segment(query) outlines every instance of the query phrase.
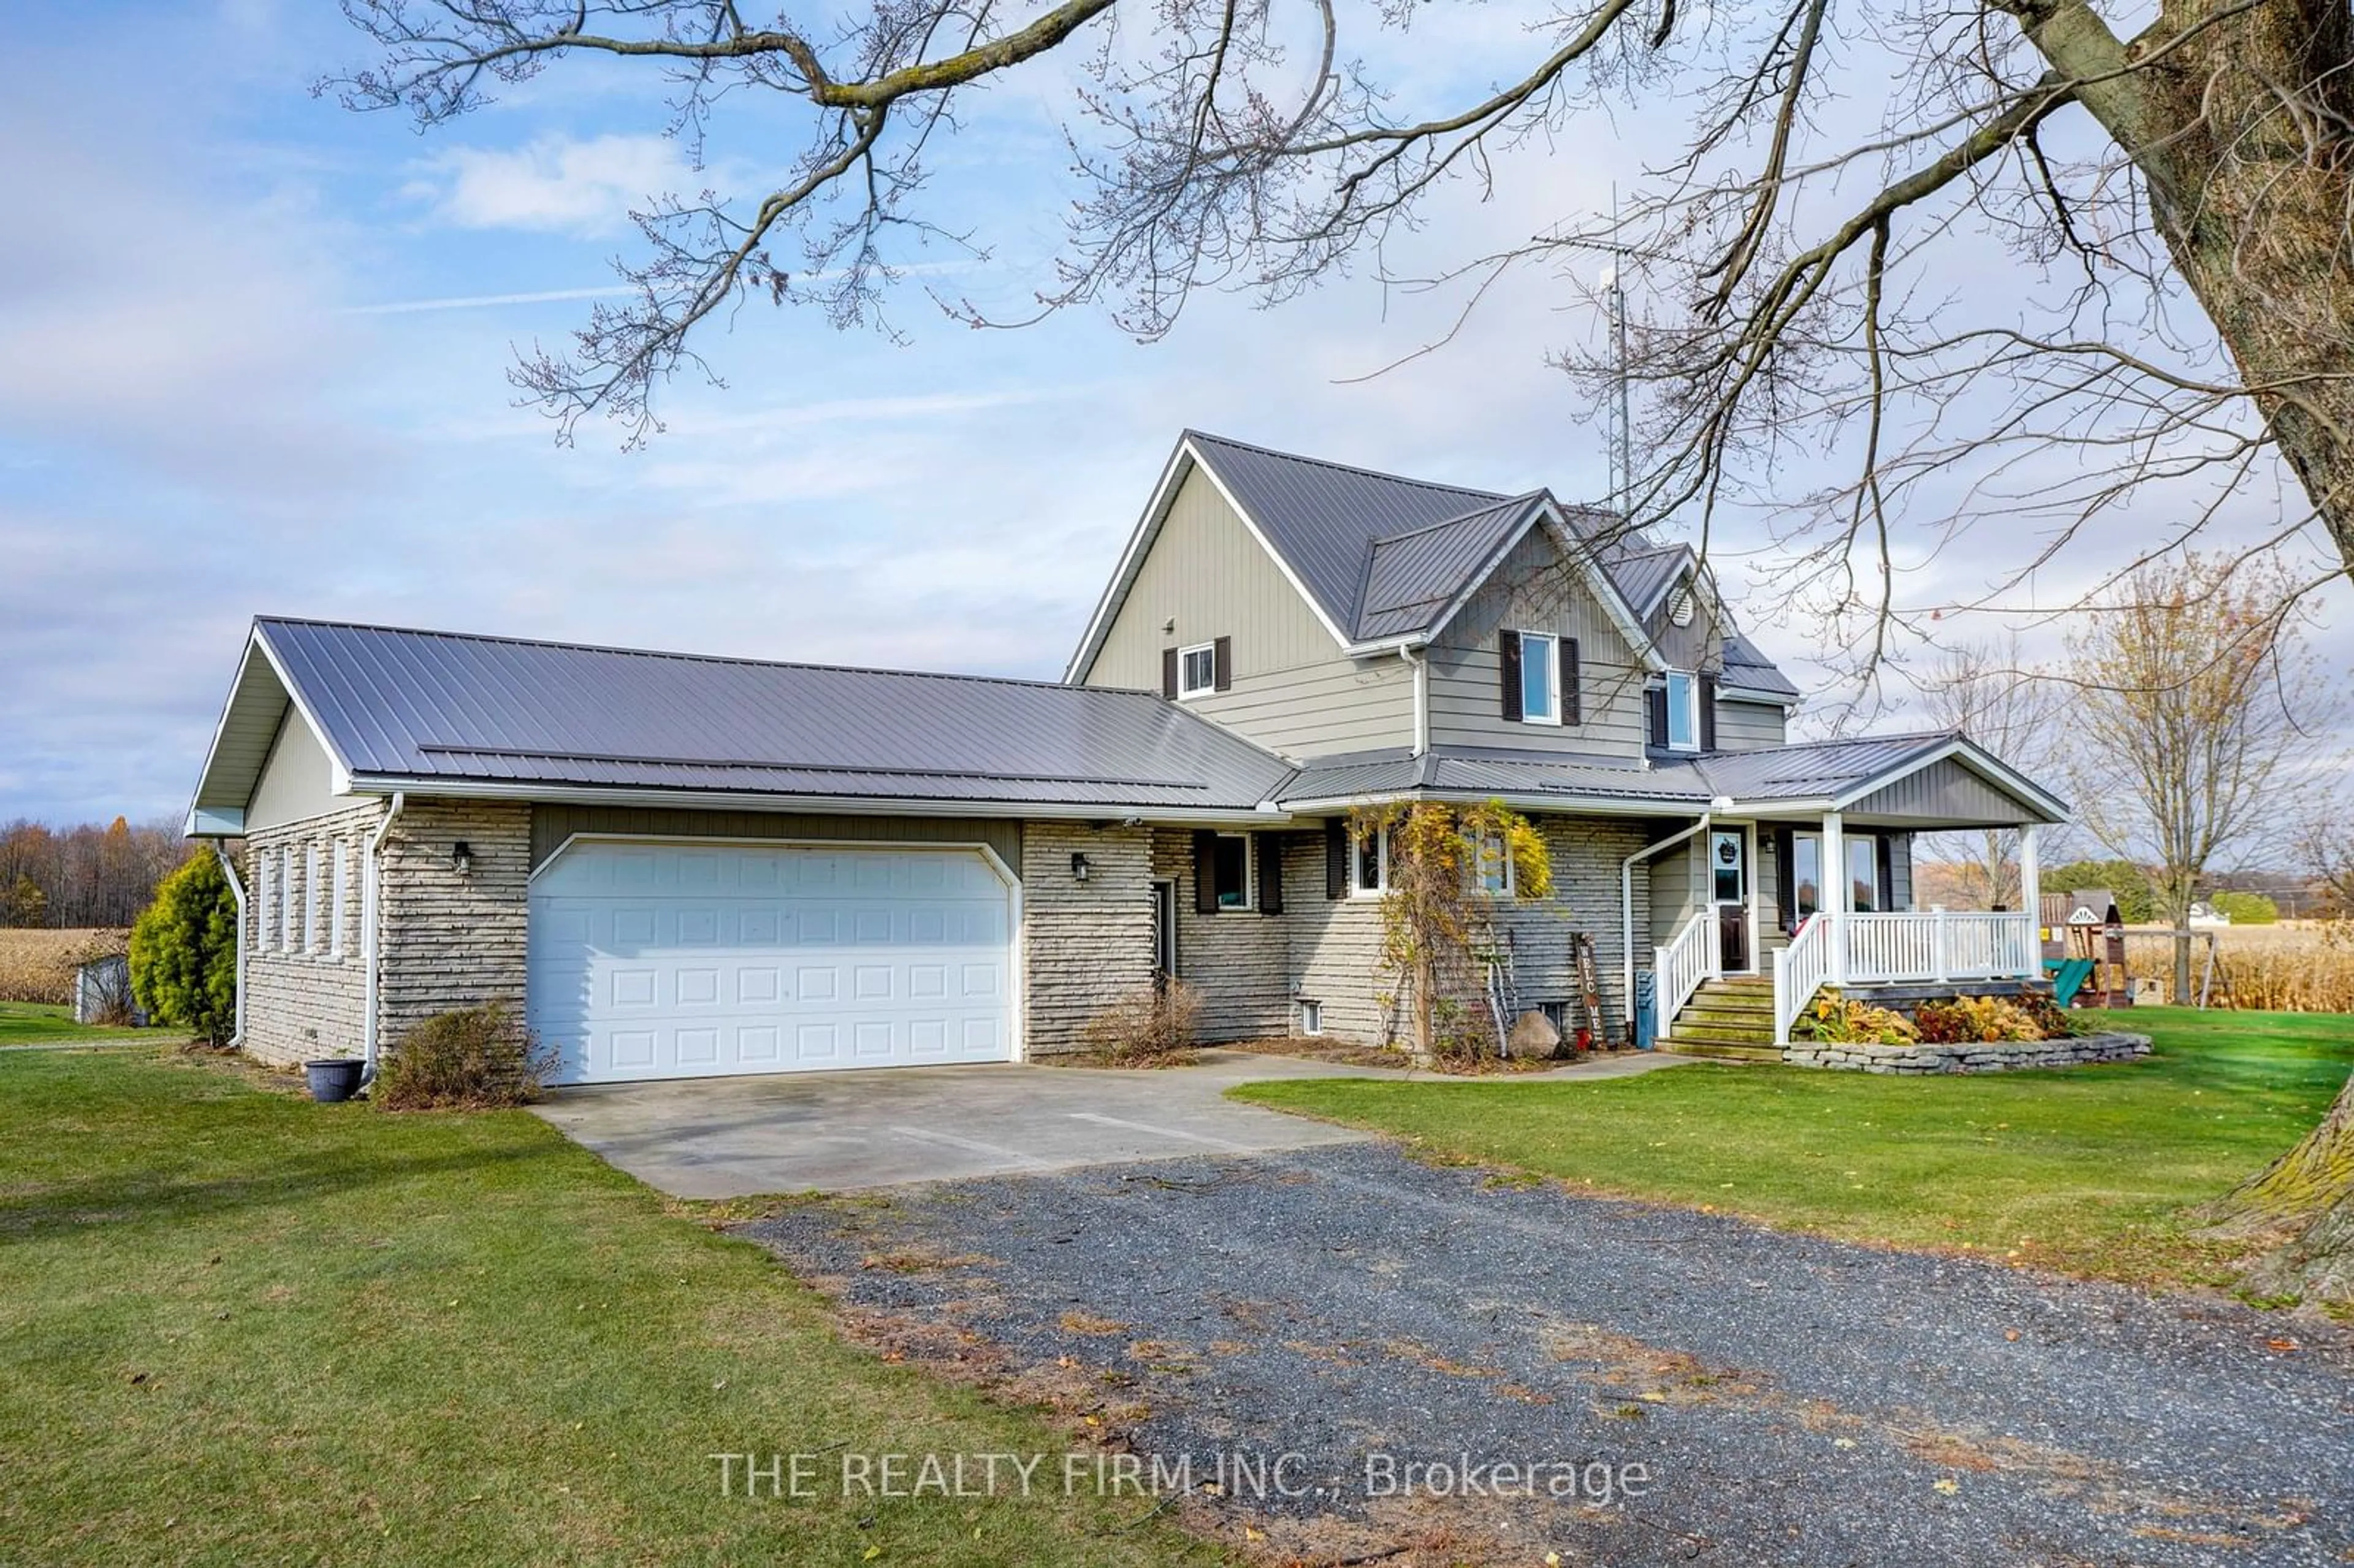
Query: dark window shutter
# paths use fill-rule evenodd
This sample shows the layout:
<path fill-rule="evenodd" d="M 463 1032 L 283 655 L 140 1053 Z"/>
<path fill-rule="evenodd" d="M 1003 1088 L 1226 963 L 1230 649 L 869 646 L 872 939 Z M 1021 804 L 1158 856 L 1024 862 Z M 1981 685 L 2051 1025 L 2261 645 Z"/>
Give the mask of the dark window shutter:
<path fill-rule="evenodd" d="M 1255 849 L 1257 860 L 1257 906 L 1260 914 L 1271 916 L 1283 914 L 1282 873 L 1284 836 L 1277 833 L 1261 832 L 1255 835 Z"/>
<path fill-rule="evenodd" d="M 1700 707 L 1700 745 L 1702 751 L 1714 751 L 1717 745 L 1716 722 L 1716 682 L 1713 676 L 1702 673 L 1698 680 L 1698 700 Z"/>
<path fill-rule="evenodd" d="M 1231 689 L 1233 677 L 1232 665 L 1232 639 L 1226 636 L 1214 638 L 1213 646 L 1214 662 L 1214 690 L 1224 693 Z"/>
<path fill-rule="evenodd" d="M 1795 880 L 1795 861 L 1792 829 L 1775 829 L 1772 837 L 1776 863 L 1776 892 L 1778 923 L 1786 933 L 1794 933 L 1796 895 Z"/>
<path fill-rule="evenodd" d="M 1520 633 L 1513 630 L 1500 632 L 1499 654 L 1500 658 L 1501 714 L 1506 721 L 1520 721 L 1523 716 L 1522 694 L 1522 647 Z"/>
<path fill-rule="evenodd" d="M 1654 748 L 1664 748 L 1668 744 L 1668 696 L 1664 686 L 1649 688 L 1646 693 L 1648 714 L 1648 744 Z"/>
<path fill-rule="evenodd" d="M 1165 699 L 1175 701 L 1179 692 L 1179 650 L 1173 646 L 1163 650 L 1162 658 L 1162 694 Z"/>
<path fill-rule="evenodd" d="M 1350 837 L 1347 825 L 1342 818 L 1327 819 L 1326 840 L 1326 897 L 1331 900 L 1346 898 L 1349 889 Z"/>
<path fill-rule="evenodd" d="M 1577 639 L 1564 637 L 1558 643 L 1560 707 L 1563 724 L 1575 726 L 1582 723 L 1582 708 L 1580 686 L 1580 652 Z"/>
<path fill-rule="evenodd" d="M 1212 915 L 1218 913 L 1215 882 L 1215 856 L 1216 832 L 1201 829 L 1193 834 L 1193 868 L 1195 885 L 1194 907 L 1198 914 Z"/>
<path fill-rule="evenodd" d="M 1882 833 L 1876 840 L 1878 861 L 1877 870 L 1880 888 L 1879 908 L 1883 912 L 1896 909 L 1893 862 L 1893 834 Z"/>

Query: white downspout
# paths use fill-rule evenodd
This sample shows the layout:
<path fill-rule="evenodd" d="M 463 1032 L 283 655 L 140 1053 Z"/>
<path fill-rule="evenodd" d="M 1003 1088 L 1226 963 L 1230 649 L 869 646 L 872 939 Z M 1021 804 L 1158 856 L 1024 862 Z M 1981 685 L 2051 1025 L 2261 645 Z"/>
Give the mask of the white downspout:
<path fill-rule="evenodd" d="M 364 861 L 362 955 L 364 971 L 363 1084 L 373 1081 L 379 1054 L 378 1003 L 379 983 L 378 948 L 380 918 L 378 909 L 381 881 L 378 853 L 405 805 L 405 791 L 395 791 L 387 814 L 370 837 Z"/>
<path fill-rule="evenodd" d="M 1630 1031 L 1634 995 L 1635 958 L 1631 875 L 1633 864 L 1707 831 L 1712 822 L 1712 811 L 1703 811 L 1692 825 L 1632 853 L 1622 860 L 1621 877 L 1622 934 L 1622 973 L 1624 1003 L 1629 1013 Z"/>
<path fill-rule="evenodd" d="M 1399 649 L 1400 654 L 1413 668 L 1414 740 L 1413 754 L 1417 758 L 1427 755 L 1429 747 L 1429 674 L 1426 650 L 1405 644 Z"/>
<path fill-rule="evenodd" d="M 212 844 L 217 860 L 231 888 L 238 914 L 233 1036 L 228 1044 L 231 1049 L 241 1049 L 246 1034 L 248 898 L 246 891 L 234 865 L 217 840 Z"/>

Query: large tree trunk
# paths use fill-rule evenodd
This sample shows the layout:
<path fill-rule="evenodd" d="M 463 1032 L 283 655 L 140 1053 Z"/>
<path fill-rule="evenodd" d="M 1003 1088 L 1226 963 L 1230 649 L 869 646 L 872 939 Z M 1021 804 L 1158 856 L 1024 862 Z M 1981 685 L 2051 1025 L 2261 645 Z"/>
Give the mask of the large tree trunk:
<path fill-rule="evenodd" d="M 2209 1208 L 2205 1216 L 2226 1233 L 2274 1244 L 2243 1281 L 2243 1288 L 2263 1296 L 2354 1300 L 2354 1077 L 2350 1077 L 2322 1121 L 2287 1154 Z"/>
<path fill-rule="evenodd" d="M 2354 566 L 2354 258 L 2349 258 L 2349 220 L 2354 217 L 2354 72 L 2349 72 L 2349 17 L 2345 0 L 2265 0 L 2241 11 L 2238 0 L 2165 0 L 2158 21 L 2128 44 L 2121 44 L 2081 0 L 2023 0 L 2030 36 L 2055 69 L 2081 82 L 2075 94 L 2132 159 L 2144 178 L 2162 240 L 2232 354 L 2245 386 L 2351 569 Z"/>

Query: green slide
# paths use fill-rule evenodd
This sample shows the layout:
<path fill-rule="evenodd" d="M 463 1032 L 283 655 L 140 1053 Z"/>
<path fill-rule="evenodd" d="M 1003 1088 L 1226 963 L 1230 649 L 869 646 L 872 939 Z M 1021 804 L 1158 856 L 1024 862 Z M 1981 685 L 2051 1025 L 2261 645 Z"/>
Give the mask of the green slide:
<path fill-rule="evenodd" d="M 2079 991 L 2092 976 L 2094 966 L 2094 960 L 2086 959 L 2044 959 L 2043 968 L 2052 980 L 2054 1000 L 2059 1006 L 2066 1009 Z"/>

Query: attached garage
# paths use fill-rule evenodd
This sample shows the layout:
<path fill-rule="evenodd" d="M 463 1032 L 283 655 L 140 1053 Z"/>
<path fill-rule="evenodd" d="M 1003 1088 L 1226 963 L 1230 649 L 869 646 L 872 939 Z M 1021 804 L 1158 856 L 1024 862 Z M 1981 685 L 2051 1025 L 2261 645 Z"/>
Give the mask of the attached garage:
<path fill-rule="evenodd" d="M 1016 887 L 1011 874 L 980 847 L 815 843 L 760 844 L 574 838 L 533 875 L 529 898 L 528 1014 L 533 1027 L 561 1054 L 555 1082 L 575 1084 L 1013 1060 L 1014 1054 Z"/>

